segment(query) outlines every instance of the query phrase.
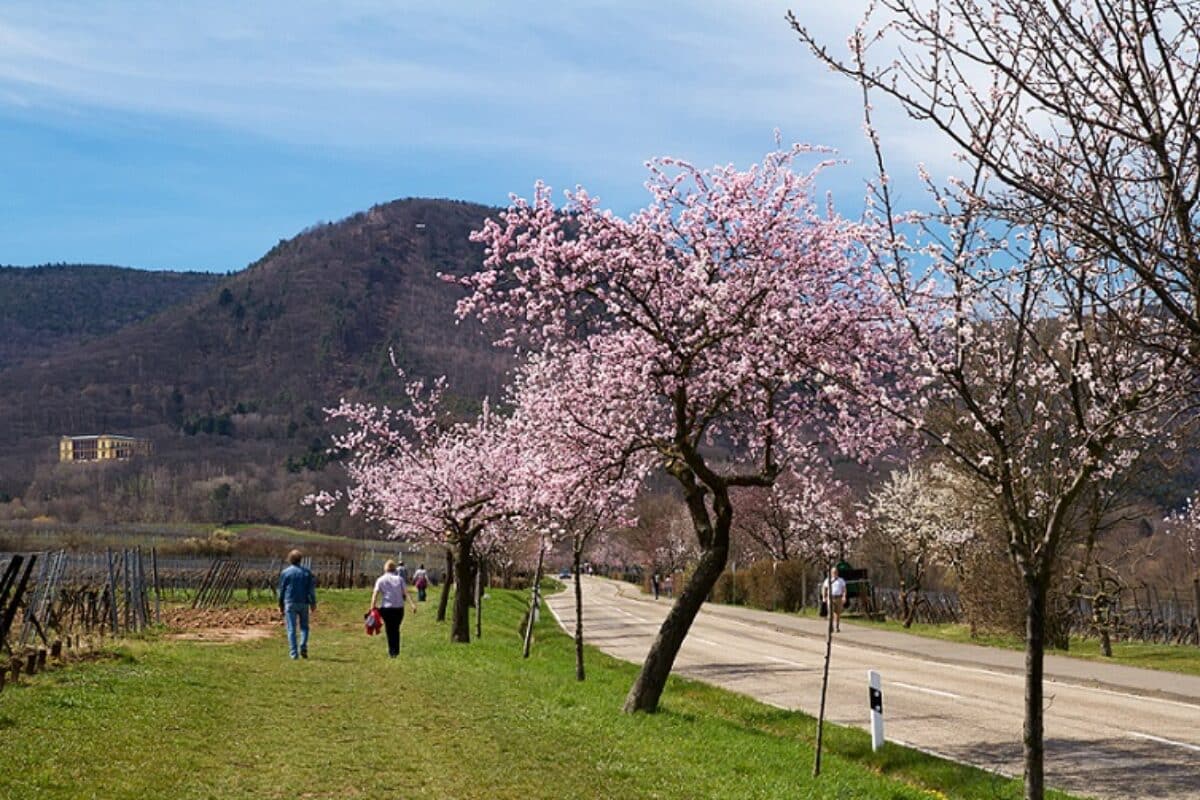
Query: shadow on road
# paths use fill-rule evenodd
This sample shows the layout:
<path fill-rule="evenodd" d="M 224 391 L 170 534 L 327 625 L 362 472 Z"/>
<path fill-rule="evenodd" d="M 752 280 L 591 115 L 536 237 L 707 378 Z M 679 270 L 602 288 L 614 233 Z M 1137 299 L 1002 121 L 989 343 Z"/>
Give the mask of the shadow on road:
<path fill-rule="evenodd" d="M 1174 746 L 1128 737 L 1081 741 L 1046 738 L 1046 779 L 1051 786 L 1068 790 L 1098 792 L 1100 796 L 1115 798 L 1140 797 L 1200 797 L 1200 766 L 1195 755 Z M 999 745 L 944 747 L 940 751 L 955 758 L 1019 775 L 1022 769 L 1022 746 L 1018 743 Z"/>
<path fill-rule="evenodd" d="M 696 676 L 705 679 L 714 679 L 722 677 L 734 678 L 746 676 L 759 676 L 769 674 L 783 674 L 820 673 L 820 669 L 815 667 L 801 667 L 785 664 L 774 664 L 768 665 L 761 662 L 748 662 L 744 663 L 719 663 L 703 665 L 688 665 L 679 671 L 689 676 Z"/>

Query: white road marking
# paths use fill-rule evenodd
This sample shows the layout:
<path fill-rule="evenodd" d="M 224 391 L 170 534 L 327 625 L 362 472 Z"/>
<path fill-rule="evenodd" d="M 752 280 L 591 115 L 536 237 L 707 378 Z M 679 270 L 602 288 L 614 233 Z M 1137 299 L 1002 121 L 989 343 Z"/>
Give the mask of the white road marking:
<path fill-rule="evenodd" d="M 1126 733 L 1131 737 L 1149 740 L 1159 743 L 1179 747 L 1200 753 L 1200 746 L 1190 744 L 1148 734 L 1130 731 Z"/>
<path fill-rule="evenodd" d="M 550 602 L 543 597 L 542 600 L 564 634 L 567 630 L 561 618 Z"/>
<path fill-rule="evenodd" d="M 889 687 L 895 686 L 915 691 L 953 699 L 961 699 L 961 695 L 945 691 L 932 689 L 914 685 L 898 681 L 890 680 L 885 684 Z"/>
<path fill-rule="evenodd" d="M 769 660 L 797 667 L 804 668 L 808 666 L 799 662 L 783 658 L 768 655 L 763 656 Z"/>

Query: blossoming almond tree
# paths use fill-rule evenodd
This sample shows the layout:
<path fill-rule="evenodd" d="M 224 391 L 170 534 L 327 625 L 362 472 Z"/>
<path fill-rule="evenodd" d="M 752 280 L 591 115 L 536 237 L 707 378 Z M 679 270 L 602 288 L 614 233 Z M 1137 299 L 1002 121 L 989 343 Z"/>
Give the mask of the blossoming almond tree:
<path fill-rule="evenodd" d="M 513 535 L 514 527 L 498 524 L 514 515 L 511 497 L 521 461 L 513 437 L 507 435 L 507 421 L 494 415 L 486 405 L 475 421 L 442 424 L 440 409 L 445 382 L 439 381 L 427 391 L 422 381 L 407 383 L 408 405 L 399 409 L 343 401 L 328 417 L 348 423 L 349 431 L 335 437 L 335 446 L 352 454 L 345 465 L 351 482 L 346 494 L 351 513 L 367 515 L 387 525 L 395 536 L 414 536 L 430 543 L 443 543 L 453 549 L 456 587 L 450 640 L 470 642 L 470 610 L 477 551 L 499 546 L 498 538 Z M 339 500 L 338 495 L 323 494 L 310 499 L 320 512 Z"/>
<path fill-rule="evenodd" d="M 1192 357 L 1200 355 L 1200 134 L 1200 3 L 1185 0 L 879 0 L 867 4 L 864 18 L 851 36 L 851 56 L 839 57 L 801 23 L 804 13 L 788 17 L 799 37 L 822 61 L 879 97 L 893 101 L 972 171 L 979 167 L 991 177 L 992 192 L 973 198 L 994 217 L 1020 226 L 1050 221 L 1103 270 L 1132 277 L 1152 294 L 1160 313 L 1175 320 L 1193 344 Z"/>
<path fill-rule="evenodd" d="M 955 556 L 977 536 L 972 515 L 965 513 L 964 503 L 959 502 L 958 489 L 945 466 L 934 464 L 923 468 L 909 467 L 903 471 L 893 471 L 887 480 L 870 495 L 869 514 L 875 528 L 891 551 L 893 563 L 901 583 L 901 607 L 904 628 L 911 628 L 920 600 L 920 593 L 926 569 L 934 563 L 949 564 L 956 560 Z"/>
<path fill-rule="evenodd" d="M 926 366 L 931 414 L 911 420 L 973 477 L 994 491 L 1013 560 L 1024 582 L 1026 614 L 1025 797 L 1044 798 L 1043 666 L 1049 585 L 1067 543 L 1086 526 L 1090 501 L 1148 450 L 1169 445 L 1172 409 L 1184 394 L 1195 350 L 1200 264 L 1196 257 L 1197 118 L 1197 11 L 1194 3 L 1141 0 L 1085 4 L 1046 0 L 881 0 L 849 38 L 850 55 L 838 58 L 791 15 L 792 27 L 821 61 L 857 81 L 880 172 L 875 197 L 892 232 L 893 287 L 906 309 Z M 935 211 L 922 221 L 896 214 L 871 102 L 880 94 L 944 136 L 962 165 L 962 174 L 942 183 L 926 177 Z M 923 230 L 922 254 L 914 259 L 901 233 L 904 219 Z"/>
<path fill-rule="evenodd" d="M 1025 793 L 1028 800 L 1040 800 L 1045 792 L 1043 663 L 1047 637 L 1048 599 L 1053 577 L 1070 545 L 1086 534 L 1097 497 L 1142 457 L 1160 447 L 1173 447 L 1174 417 L 1189 392 L 1186 347 L 1145 291 L 1117 280 L 1056 229 L 1044 225 L 1011 227 L 983 213 L 973 199 L 986 191 L 987 176 L 977 171 L 970 180 L 931 190 L 938 211 L 919 223 L 925 245 L 916 259 L 901 235 L 896 235 L 887 265 L 897 299 L 905 306 L 923 376 L 917 416 L 900 413 L 973 480 L 992 490 L 1007 536 L 1008 551 L 1023 581 L 1026 625 L 1025 750 Z M 885 181 L 878 188 L 884 209 L 891 210 Z"/>
<path fill-rule="evenodd" d="M 695 568 L 664 622 L 624 705 L 627 711 L 654 711 L 688 627 L 727 563 L 733 509 L 729 493 L 738 487 L 772 485 L 781 473 L 809 460 L 820 445 L 859 458 L 877 453 L 891 439 L 891 421 L 858 398 L 882 396 L 896 356 L 907 351 L 903 330 L 889 324 L 891 304 L 873 281 L 870 257 L 858 243 L 874 233 L 817 206 L 812 197 L 818 170 L 799 174 L 792 165 L 813 150 L 799 146 L 770 155 L 749 170 L 726 167 L 704 170 L 667 158 L 650 163 L 650 205 L 625 220 L 601 209 L 597 200 L 582 189 L 570 193 L 562 209 L 553 205 L 548 188 L 538 184 L 532 200 L 519 199 L 474 235 L 488 252 L 483 270 L 462 280 L 472 293 L 460 303 L 459 314 L 507 321 L 506 343 L 522 342 L 543 353 L 558 378 L 543 396 L 546 412 L 569 423 L 570 434 L 587 458 L 636 474 L 661 468 L 679 483 L 701 554 Z M 729 455 L 712 457 L 718 445 Z"/>
<path fill-rule="evenodd" d="M 528 360 L 517 375 L 510 398 L 515 408 L 509 430 L 523 442 L 522 472 L 526 477 L 522 484 L 525 488 L 520 503 L 525 519 L 553 539 L 570 542 L 574 578 L 575 612 L 576 678 L 585 680 L 582 587 L 581 579 L 583 556 L 590 543 L 618 528 L 636 524 L 633 505 L 640 487 L 640 471 L 624 469 L 621 463 L 603 459 L 600 452 L 586 447 L 574 433 L 571 420 L 555 402 L 560 375 L 556 365 L 537 355 Z"/>

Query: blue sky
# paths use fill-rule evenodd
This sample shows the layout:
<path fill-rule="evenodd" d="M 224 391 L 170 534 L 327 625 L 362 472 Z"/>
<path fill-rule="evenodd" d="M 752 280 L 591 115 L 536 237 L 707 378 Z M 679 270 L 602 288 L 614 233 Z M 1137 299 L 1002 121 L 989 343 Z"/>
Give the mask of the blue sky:
<path fill-rule="evenodd" d="M 772 146 L 775 127 L 786 140 L 835 145 L 852 163 L 829 180 L 845 214 L 857 215 L 868 167 L 854 88 L 815 63 L 783 21 L 788 6 L 836 45 L 844 41 L 864 6 L 857 0 L 773 2 L 529 2 L 525 4 L 267 0 L 256 2 L 6 2 L 0 10 L 0 264 L 91 262 L 159 269 L 237 270 L 314 222 L 338 219 L 377 203 L 408 196 L 448 197 L 501 205 L 511 192 L 527 195 L 538 177 L 559 189 L 582 184 L 623 215 L 644 203 L 644 160 L 670 154 L 702 164 L 751 164 Z M 918 160 L 921 140 L 902 120 L 887 120 L 902 159 Z"/>

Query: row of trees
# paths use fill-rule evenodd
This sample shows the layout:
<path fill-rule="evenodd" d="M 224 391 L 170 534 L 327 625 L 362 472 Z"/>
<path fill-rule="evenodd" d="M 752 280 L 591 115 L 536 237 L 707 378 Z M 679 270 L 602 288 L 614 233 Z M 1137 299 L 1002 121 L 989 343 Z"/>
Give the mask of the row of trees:
<path fill-rule="evenodd" d="M 1026 642 L 1025 797 L 1044 796 L 1042 676 L 1050 594 L 1065 550 L 1100 530 L 1119 505 L 1126 476 L 1148 457 L 1173 450 L 1191 414 L 1200 341 L 1200 237 L 1196 236 L 1200 141 L 1200 13 L 1193 4 L 1163 0 L 1080 3 L 1015 0 L 880 0 L 853 34 L 848 55 L 835 55 L 793 16 L 791 26 L 820 60 L 858 83 L 879 171 L 866 218 L 852 223 L 814 199 L 813 184 L 827 163 L 799 173 L 797 162 L 824 152 L 800 146 L 775 152 L 753 167 L 704 170 L 666 158 L 651 163 L 648 207 L 623 220 L 580 189 L 558 208 L 542 185 L 474 234 L 488 254 L 483 270 L 460 281 L 468 290 L 458 314 L 503 326 L 502 342 L 527 354 L 507 401 L 512 413 L 447 424 L 417 386 L 403 411 L 345 405 L 336 413 L 353 428 L 338 444 L 352 453 L 350 505 L 406 534 L 417 531 L 454 547 L 461 586 L 479 552 L 546 529 L 583 530 L 602 514 L 617 525 L 638 487 L 655 472 L 676 482 L 696 540 L 696 562 L 625 701 L 627 711 L 653 711 L 688 628 L 728 561 L 737 493 L 762 491 L 764 516 L 777 515 L 790 540 L 820 554 L 857 529 L 828 470 L 831 459 L 866 460 L 914 436 L 944 464 L 946 486 L 964 482 L 973 489 L 965 517 L 993 520 L 1023 589 Z M 873 95 L 883 94 L 950 140 L 964 173 L 946 181 L 921 171 L 931 211 L 899 210 L 872 114 Z M 918 525 L 931 553 L 969 549 L 978 526 Z M 469 637 L 455 614 L 454 639 Z"/>
<path fill-rule="evenodd" d="M 880 173 L 871 191 L 885 236 L 878 257 L 897 301 L 904 307 L 929 380 L 921 414 L 902 412 L 956 467 L 991 493 L 1026 594 L 1025 797 L 1044 797 L 1042 669 L 1049 593 L 1060 556 L 1073 537 L 1093 535 L 1119 497 L 1122 479 L 1142 457 L 1172 449 L 1180 418 L 1189 415 L 1200 332 L 1200 273 L 1197 200 L 1200 189 L 1200 68 L 1200 11 L 1194 3 L 1169 0 L 1039 0 L 884 0 L 873 4 L 850 38 L 848 54 L 837 54 L 789 13 L 794 32 L 819 60 L 858 86 Z M 962 165 L 961 175 L 943 181 L 923 172 L 934 212 L 903 216 L 895 206 L 883 149 L 873 123 L 873 103 L 882 96 L 944 139 Z"/>

